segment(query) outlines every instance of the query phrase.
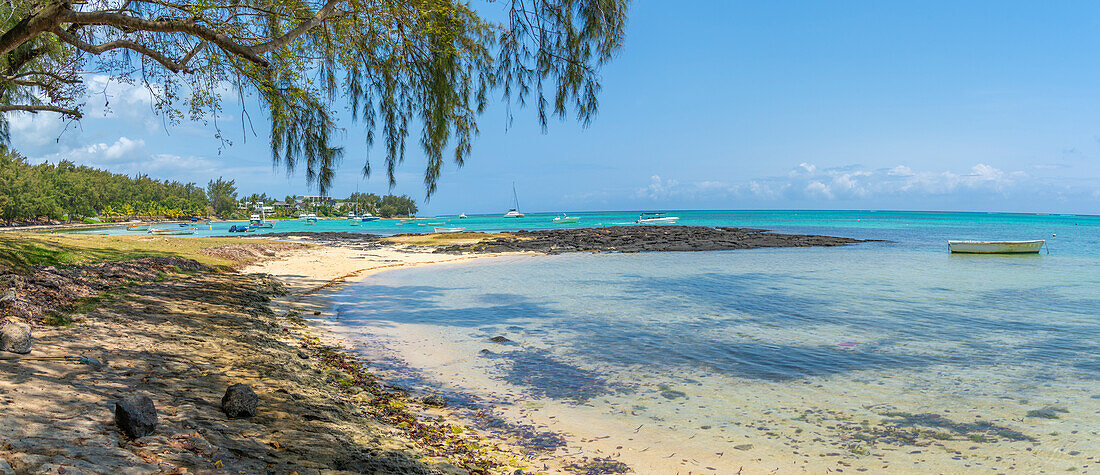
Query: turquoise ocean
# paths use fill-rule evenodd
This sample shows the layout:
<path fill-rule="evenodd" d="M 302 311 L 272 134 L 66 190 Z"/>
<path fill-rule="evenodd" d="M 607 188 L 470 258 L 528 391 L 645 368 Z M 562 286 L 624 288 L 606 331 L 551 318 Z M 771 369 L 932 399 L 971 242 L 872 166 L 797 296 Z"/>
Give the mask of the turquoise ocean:
<path fill-rule="evenodd" d="M 332 316 L 316 322 L 338 332 L 392 378 L 413 389 L 441 392 L 485 429 L 522 434 L 544 453 L 614 456 L 643 473 L 709 473 L 823 471 L 986 473 L 1100 470 L 1100 217 L 1022 214 L 859 211 L 673 211 L 684 225 L 745 227 L 882 240 L 837 248 L 764 249 L 710 252 L 513 256 L 385 272 L 332 291 Z M 947 252 L 947 239 L 1045 239 L 1048 245 L 1037 255 L 953 255 Z M 429 230 L 414 223 L 387 220 L 354 227 L 340 221 L 278 223 L 274 231 L 356 231 L 388 234 Z M 553 228 L 551 214 L 508 220 L 493 215 L 423 220 L 484 231 Z M 630 224 L 638 213 L 578 213 L 581 227 Z"/>

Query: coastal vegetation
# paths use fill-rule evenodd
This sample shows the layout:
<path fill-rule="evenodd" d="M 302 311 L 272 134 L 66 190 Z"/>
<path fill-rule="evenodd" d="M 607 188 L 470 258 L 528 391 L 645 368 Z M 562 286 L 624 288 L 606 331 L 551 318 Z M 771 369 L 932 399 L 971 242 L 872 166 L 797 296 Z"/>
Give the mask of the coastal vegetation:
<path fill-rule="evenodd" d="M 32 165 L 20 154 L 0 144 L 0 221 L 7 223 L 31 223 L 57 221 L 77 222 L 87 219 L 114 221 L 126 219 L 180 219 L 211 216 L 226 217 L 245 217 L 258 206 L 272 208 L 274 217 L 294 217 L 305 209 L 323 216 L 338 216 L 352 210 L 387 217 L 416 215 L 416 201 L 406 195 L 379 195 L 368 193 L 355 193 L 346 200 L 324 199 L 315 204 L 293 197 L 287 197 L 282 208 L 274 208 L 275 200 L 265 195 L 254 194 L 242 200 L 238 199 L 236 181 L 220 177 L 210 181 L 205 189 L 193 183 L 154 179 L 146 175 L 128 176 L 65 161 Z"/>
<path fill-rule="evenodd" d="M 64 161 L 54 164 L 47 163 L 32 165 L 19 154 L 0 144 L 0 220 L 7 222 L 33 222 L 47 220 L 62 221 L 77 221 L 86 217 L 118 218 L 125 217 L 150 217 L 179 218 L 207 215 L 207 198 L 205 192 L 195 184 L 153 179 L 145 175 L 131 177 Z"/>

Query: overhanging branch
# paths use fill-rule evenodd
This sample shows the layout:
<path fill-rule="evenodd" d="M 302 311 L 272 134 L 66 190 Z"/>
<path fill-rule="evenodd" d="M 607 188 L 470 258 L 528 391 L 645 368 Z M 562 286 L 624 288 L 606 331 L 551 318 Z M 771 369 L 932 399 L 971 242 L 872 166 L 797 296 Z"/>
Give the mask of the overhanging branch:
<path fill-rule="evenodd" d="M 81 118 L 82 114 L 78 110 L 65 108 L 51 105 L 34 105 L 27 104 L 23 105 L 0 105 L 0 112 L 6 112 L 19 111 L 35 113 L 40 112 L 55 112 L 70 116 L 77 119 Z"/>

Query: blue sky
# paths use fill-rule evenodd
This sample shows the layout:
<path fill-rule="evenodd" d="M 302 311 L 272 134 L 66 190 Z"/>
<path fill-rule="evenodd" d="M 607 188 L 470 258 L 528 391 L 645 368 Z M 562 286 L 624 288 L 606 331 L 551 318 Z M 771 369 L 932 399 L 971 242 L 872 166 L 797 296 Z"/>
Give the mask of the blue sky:
<path fill-rule="evenodd" d="M 644 209 L 905 209 L 1080 213 L 1100 215 L 1100 2 L 878 2 L 677 2 L 637 0 L 632 5 L 627 42 L 620 56 L 603 70 L 600 114 L 587 130 L 570 121 L 556 122 L 542 135 L 531 110 L 515 111 L 516 121 L 507 128 L 504 106 L 491 107 L 482 117 L 473 155 L 462 169 L 448 164 L 435 196 L 421 206 L 423 214 L 502 212 L 510 207 L 512 181 L 516 183 L 524 211 Z M 265 128 L 257 126 L 258 136 L 242 134 L 239 105 L 231 104 L 219 121 L 234 143 L 222 149 L 208 125 L 189 123 L 169 129 L 150 112 L 148 96 L 142 89 L 94 79 L 86 120 L 70 125 L 48 115 L 12 117 L 13 144 L 34 161 L 67 159 L 116 171 L 204 183 L 219 174 L 236 179 L 241 191 L 277 195 L 310 193 L 302 173 L 290 175 L 272 167 Z M 362 130 L 347 120 L 346 153 L 332 195 L 341 196 L 357 190 L 387 193 L 385 176 L 361 179 Z M 423 160 L 413 138 L 395 190 L 423 201 Z M 499 3 L 474 2 L 480 8 L 501 8 Z"/>

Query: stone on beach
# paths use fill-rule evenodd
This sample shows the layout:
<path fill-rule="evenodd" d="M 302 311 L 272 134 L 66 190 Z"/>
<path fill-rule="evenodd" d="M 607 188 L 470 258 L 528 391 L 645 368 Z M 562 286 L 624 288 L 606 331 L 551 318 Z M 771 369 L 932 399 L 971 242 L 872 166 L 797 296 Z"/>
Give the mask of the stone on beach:
<path fill-rule="evenodd" d="M 510 343 L 513 341 L 503 336 L 496 336 L 491 338 L 490 337 L 490 341 L 496 343 Z"/>
<path fill-rule="evenodd" d="M 422 401 L 426 406 L 433 407 L 446 407 L 446 400 L 442 396 L 437 394 L 433 394 L 423 398 Z"/>
<path fill-rule="evenodd" d="M 221 402 L 223 410 L 229 418 L 242 418 L 255 416 L 258 403 L 258 396 L 249 386 L 242 383 L 238 383 L 229 387 L 223 397 Z"/>
<path fill-rule="evenodd" d="M 11 320 L 0 325 L 0 350 L 16 353 L 25 354 L 30 353 L 31 337 L 31 326 L 27 323 Z"/>
<path fill-rule="evenodd" d="M 153 433 L 158 421 L 157 411 L 153 402 L 149 396 L 140 394 L 132 394 L 124 397 L 115 403 L 115 421 L 127 436 L 136 439 Z"/>

